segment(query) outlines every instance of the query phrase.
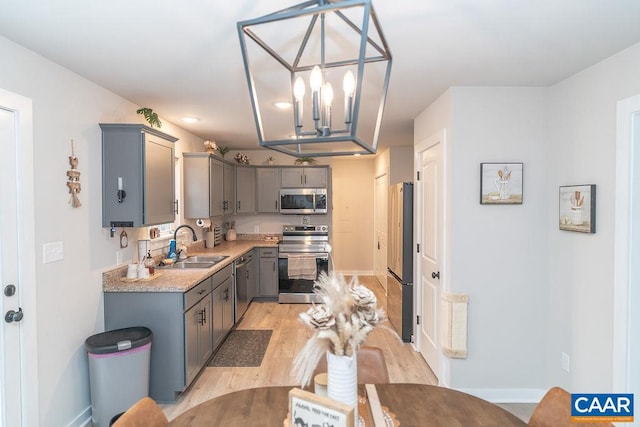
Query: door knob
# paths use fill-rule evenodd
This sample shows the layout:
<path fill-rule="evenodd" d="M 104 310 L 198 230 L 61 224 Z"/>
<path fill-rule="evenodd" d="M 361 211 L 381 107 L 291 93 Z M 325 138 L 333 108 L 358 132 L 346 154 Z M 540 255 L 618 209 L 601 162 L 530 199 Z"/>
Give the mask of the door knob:
<path fill-rule="evenodd" d="M 439 271 L 437 272 L 432 272 L 431 278 L 432 277 L 434 279 L 438 278 L 439 280 L 440 276 L 440 272 Z"/>
<path fill-rule="evenodd" d="M 8 323 L 17 322 L 21 321 L 23 317 L 23 313 L 21 307 L 17 312 L 13 310 L 9 310 L 6 314 L 5 317 L 5 321 Z"/>

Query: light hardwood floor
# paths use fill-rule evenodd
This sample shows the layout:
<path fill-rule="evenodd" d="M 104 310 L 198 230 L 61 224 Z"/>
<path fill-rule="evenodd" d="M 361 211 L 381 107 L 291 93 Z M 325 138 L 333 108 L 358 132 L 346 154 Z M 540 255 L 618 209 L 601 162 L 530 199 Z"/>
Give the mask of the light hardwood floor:
<path fill-rule="evenodd" d="M 301 324 L 298 318 L 299 313 L 306 311 L 308 306 L 304 304 L 280 304 L 276 302 L 253 302 L 236 328 L 241 329 L 272 329 L 273 333 L 261 366 L 253 368 L 206 367 L 194 383 L 179 399 L 175 404 L 163 405 L 163 410 L 170 420 L 192 407 L 207 400 L 233 391 L 262 386 L 289 385 L 296 386 L 295 378 L 291 373 L 292 361 L 310 336 L 312 332 Z M 410 344 L 404 343 L 398 338 L 389 322 L 384 322 L 367 337 L 365 344 L 382 348 L 385 354 L 391 382 L 437 384 L 436 378 L 420 354 L 414 351 Z M 361 277 L 359 280 L 375 292 L 380 305 L 386 306 L 386 299 L 383 289 L 374 277 Z"/>

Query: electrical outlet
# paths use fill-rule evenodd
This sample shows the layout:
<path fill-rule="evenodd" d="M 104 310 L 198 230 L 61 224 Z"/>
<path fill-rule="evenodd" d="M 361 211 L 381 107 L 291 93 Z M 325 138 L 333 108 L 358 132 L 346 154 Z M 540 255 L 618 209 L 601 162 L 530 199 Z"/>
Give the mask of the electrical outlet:
<path fill-rule="evenodd" d="M 116 251 L 116 265 L 121 265 L 123 262 L 123 255 L 122 251 Z"/>
<path fill-rule="evenodd" d="M 255 225 L 254 228 L 254 233 L 258 233 L 260 232 L 260 228 L 259 225 Z"/>
<path fill-rule="evenodd" d="M 55 242 L 43 244 L 43 263 L 49 263 L 61 260 L 63 260 L 64 256 L 63 243 L 64 242 L 60 241 L 59 242 Z"/>
<path fill-rule="evenodd" d="M 570 359 L 569 355 L 563 352 L 561 353 L 562 357 L 562 369 L 566 371 L 566 372 L 570 372 Z"/>

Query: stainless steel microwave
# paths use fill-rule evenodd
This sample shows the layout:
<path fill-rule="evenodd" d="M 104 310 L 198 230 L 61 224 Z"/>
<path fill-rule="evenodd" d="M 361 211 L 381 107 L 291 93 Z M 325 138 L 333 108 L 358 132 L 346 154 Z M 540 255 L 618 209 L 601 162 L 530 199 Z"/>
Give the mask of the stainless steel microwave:
<path fill-rule="evenodd" d="M 327 214 L 327 188 L 287 188 L 280 190 L 280 214 Z"/>

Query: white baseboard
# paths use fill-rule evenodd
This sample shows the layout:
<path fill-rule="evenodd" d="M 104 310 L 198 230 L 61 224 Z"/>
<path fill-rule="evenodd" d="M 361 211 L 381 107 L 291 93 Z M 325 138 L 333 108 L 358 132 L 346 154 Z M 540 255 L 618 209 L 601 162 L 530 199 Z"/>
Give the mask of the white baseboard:
<path fill-rule="evenodd" d="M 547 391 L 546 389 L 500 389 L 466 388 L 454 388 L 457 390 L 475 396 L 493 403 L 538 403 Z"/>
<path fill-rule="evenodd" d="M 91 406 L 89 406 L 77 416 L 74 420 L 69 423 L 66 427 L 90 427 L 92 422 L 91 417 Z"/>

